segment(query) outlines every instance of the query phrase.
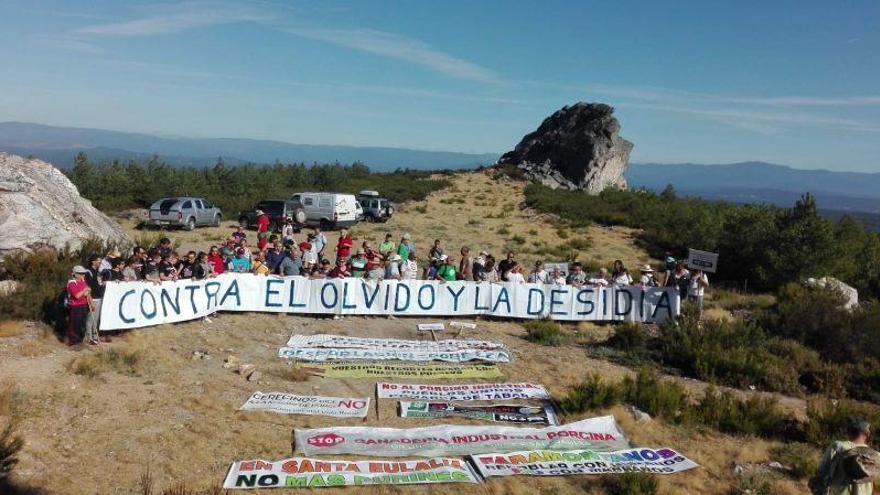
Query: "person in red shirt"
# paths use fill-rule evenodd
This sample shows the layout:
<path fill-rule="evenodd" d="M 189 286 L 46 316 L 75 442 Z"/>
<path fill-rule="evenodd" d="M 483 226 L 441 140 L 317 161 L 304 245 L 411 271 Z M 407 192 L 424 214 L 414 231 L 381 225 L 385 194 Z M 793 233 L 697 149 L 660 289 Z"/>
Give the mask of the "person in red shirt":
<path fill-rule="evenodd" d="M 85 279 L 88 270 L 82 266 L 78 265 L 73 268 L 72 272 L 73 278 L 68 281 L 66 289 L 67 295 L 67 303 L 69 310 L 69 323 L 67 335 L 68 345 L 73 345 L 81 343 L 85 335 L 86 323 L 89 314 L 92 310 L 91 299 L 91 291 Z"/>
<path fill-rule="evenodd" d="M 221 255 L 217 246 L 212 246 L 209 253 L 207 257 L 208 262 L 213 268 L 213 274 L 218 275 L 225 272 L 225 263 L 222 255 Z"/>
<path fill-rule="evenodd" d="M 336 267 L 331 270 L 327 278 L 344 278 L 352 276 L 348 269 L 347 264 L 345 259 L 338 258 L 336 262 Z"/>
<path fill-rule="evenodd" d="M 258 242 L 257 246 L 259 250 L 263 250 L 269 242 L 267 240 L 270 222 L 269 216 L 261 210 L 256 211 L 257 216 L 256 220 L 257 224 L 258 238 Z"/>
<path fill-rule="evenodd" d="M 351 254 L 351 250 L 353 246 L 353 239 L 346 229 L 342 228 L 340 232 L 340 237 L 336 247 L 337 256 L 337 260 L 347 260 Z"/>

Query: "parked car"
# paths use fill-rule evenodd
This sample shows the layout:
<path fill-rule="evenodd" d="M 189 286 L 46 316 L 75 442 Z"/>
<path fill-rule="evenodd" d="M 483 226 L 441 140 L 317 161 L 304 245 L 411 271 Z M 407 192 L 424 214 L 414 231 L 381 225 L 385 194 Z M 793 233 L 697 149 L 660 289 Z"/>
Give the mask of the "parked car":
<path fill-rule="evenodd" d="M 219 226 L 222 219 L 222 210 L 204 199 L 192 197 L 171 197 L 161 199 L 152 204 L 150 208 L 148 225 L 164 227 L 181 227 L 192 230 L 199 226 Z"/>
<path fill-rule="evenodd" d="M 357 223 L 357 202 L 354 195 L 342 193 L 322 192 L 300 192 L 293 195 L 291 199 L 301 203 L 306 215 L 306 223 L 312 225 L 319 225 L 324 229 L 331 229 L 351 226 Z"/>
<path fill-rule="evenodd" d="M 387 222 L 392 216 L 394 212 L 393 204 L 386 198 L 381 197 L 377 191 L 364 190 L 359 193 L 358 200 L 363 209 L 364 220 L 368 222 Z"/>
<path fill-rule="evenodd" d="M 273 199 L 259 202 L 252 209 L 241 212 L 238 220 L 241 227 L 246 228 L 251 228 L 256 226 L 257 210 L 260 210 L 269 216 L 270 221 L 269 228 L 270 231 L 279 231 L 286 220 L 290 219 L 293 223 L 296 231 L 299 231 L 306 222 L 306 214 L 300 202 L 292 199 Z"/>

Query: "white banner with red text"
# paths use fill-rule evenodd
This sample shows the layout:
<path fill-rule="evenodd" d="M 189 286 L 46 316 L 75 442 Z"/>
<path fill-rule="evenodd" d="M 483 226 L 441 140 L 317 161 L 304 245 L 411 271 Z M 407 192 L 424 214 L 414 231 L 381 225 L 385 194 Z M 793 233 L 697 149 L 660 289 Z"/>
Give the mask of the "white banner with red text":
<path fill-rule="evenodd" d="M 671 474 L 699 467 L 696 463 L 669 448 L 653 449 L 645 448 L 606 452 L 599 452 L 591 450 L 556 451 L 538 450 L 472 455 L 471 458 L 478 471 L 484 477 L 522 475 L 550 476 L 588 474 L 596 475 L 638 472 L 653 474 Z"/>

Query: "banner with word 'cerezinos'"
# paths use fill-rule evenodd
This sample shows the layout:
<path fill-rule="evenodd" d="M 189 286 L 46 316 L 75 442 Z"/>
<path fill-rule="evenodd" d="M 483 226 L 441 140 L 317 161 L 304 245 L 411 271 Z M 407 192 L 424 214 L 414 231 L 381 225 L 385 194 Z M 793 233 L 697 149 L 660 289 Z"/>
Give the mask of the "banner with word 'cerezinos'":
<path fill-rule="evenodd" d="M 267 411 L 285 414 L 318 415 L 336 417 L 366 417 L 369 409 L 370 398 L 346 398 L 315 396 L 303 396 L 279 392 L 265 393 L 256 391 L 239 409 L 245 411 Z"/>
<path fill-rule="evenodd" d="M 102 302 L 100 330 L 128 329 L 197 319 L 219 311 L 237 311 L 312 314 L 421 316 L 428 317 L 486 315 L 501 317 L 582 321 L 630 321 L 661 322 L 679 313 L 679 294 L 675 288 L 643 288 L 635 286 L 607 288 L 558 285 L 422 280 L 389 280 L 376 282 L 353 278 L 335 279 L 315 279 L 228 273 L 209 279 L 168 281 L 157 284 L 150 282 L 108 282 Z"/>
<path fill-rule="evenodd" d="M 438 458 L 402 461 L 361 461 L 323 460 L 299 457 L 276 461 L 252 460 L 235 462 L 231 466 L 223 484 L 223 489 L 296 488 L 310 488 L 356 486 L 427 484 L 460 482 L 477 484 L 479 480 L 467 462 L 461 459 Z"/>
<path fill-rule="evenodd" d="M 383 382 L 377 382 L 377 397 L 385 399 L 407 399 L 457 401 L 489 400 L 532 399 L 550 400 L 550 395 L 544 386 L 530 383 L 492 383 L 435 385 L 427 384 L 399 384 Z"/>
<path fill-rule="evenodd" d="M 652 474 L 671 474 L 699 467 L 699 465 L 672 449 L 666 448 L 655 449 L 647 448 L 640 448 L 608 452 L 599 452 L 592 450 L 554 451 L 538 450 L 472 455 L 471 459 L 482 477 L 523 475 L 553 476 L 586 474 L 599 475 L 632 472 L 640 472 Z"/>
<path fill-rule="evenodd" d="M 501 370 L 495 365 L 478 365 L 430 364 L 414 365 L 394 363 L 321 363 L 313 362 L 308 364 L 302 363 L 297 364 L 297 368 L 313 375 L 329 378 L 407 378 L 430 379 L 443 379 L 498 378 L 503 376 Z"/>
<path fill-rule="evenodd" d="M 294 442 L 296 450 L 306 455 L 326 455 L 347 454 L 385 456 L 389 457 L 462 455 L 534 449 L 547 450 L 568 450 L 581 449 L 610 452 L 630 448 L 629 443 L 612 416 L 602 416 L 563 425 L 540 428 L 523 428 L 488 425 L 482 426 L 442 425 L 409 429 L 370 427 L 336 427 L 294 430 Z"/>

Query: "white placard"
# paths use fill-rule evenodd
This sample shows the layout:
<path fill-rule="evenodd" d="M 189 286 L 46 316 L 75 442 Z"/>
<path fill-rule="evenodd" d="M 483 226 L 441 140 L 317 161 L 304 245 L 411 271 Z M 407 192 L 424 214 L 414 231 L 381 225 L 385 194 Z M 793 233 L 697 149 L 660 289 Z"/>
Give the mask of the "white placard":
<path fill-rule="evenodd" d="M 450 320 L 449 325 L 453 327 L 472 329 L 476 329 L 477 326 L 476 323 L 465 322 L 451 321 Z"/>
<path fill-rule="evenodd" d="M 686 262 L 688 268 L 696 270 L 701 270 L 708 273 L 716 273 L 719 254 L 693 249 L 689 249 L 689 253 Z"/>
<path fill-rule="evenodd" d="M 418 331 L 444 331 L 445 327 L 443 323 L 426 323 L 422 324 L 417 324 Z"/>
<path fill-rule="evenodd" d="M 384 399 L 415 399 L 429 401 L 460 401 L 530 399 L 549 400 L 551 396 L 544 386 L 538 384 L 524 383 L 453 384 L 447 385 L 390 383 L 386 382 L 377 382 L 377 397 Z"/>
<path fill-rule="evenodd" d="M 569 450 L 584 449 L 609 452 L 631 448 L 612 415 L 581 420 L 570 424 L 540 428 L 521 428 L 490 425 L 475 426 L 446 425 L 408 429 L 367 427 L 336 427 L 312 429 L 295 429 L 294 436 L 296 450 L 306 455 L 352 454 L 396 457 L 405 456 L 425 456 L 464 455 L 533 449 L 548 450 Z"/>
<path fill-rule="evenodd" d="M 264 393 L 256 392 L 241 406 L 240 410 L 247 411 L 270 411 L 285 414 L 318 415 L 336 417 L 357 417 L 362 418 L 368 415 L 370 398 L 347 398 L 312 396 L 303 396 L 279 392 Z"/>
<path fill-rule="evenodd" d="M 367 338 L 328 334 L 317 334 L 313 335 L 292 335 L 287 343 L 287 347 L 312 348 L 316 347 L 337 348 L 356 348 L 376 350 L 405 350 L 436 351 L 477 350 L 505 350 L 505 345 L 496 342 L 476 340 L 460 340 L 450 339 L 437 341 L 423 340 L 412 340 L 381 338 Z"/>
<path fill-rule="evenodd" d="M 350 348 L 323 348 L 281 347 L 277 357 L 310 361 L 345 360 L 375 360 L 379 361 L 390 360 L 428 362 L 433 361 L 441 361 L 457 363 L 472 361 L 481 361 L 499 363 L 509 363 L 511 359 L 509 352 L 501 350 L 475 350 L 467 349 L 447 351 L 440 351 L 429 349 L 372 349 Z"/>

